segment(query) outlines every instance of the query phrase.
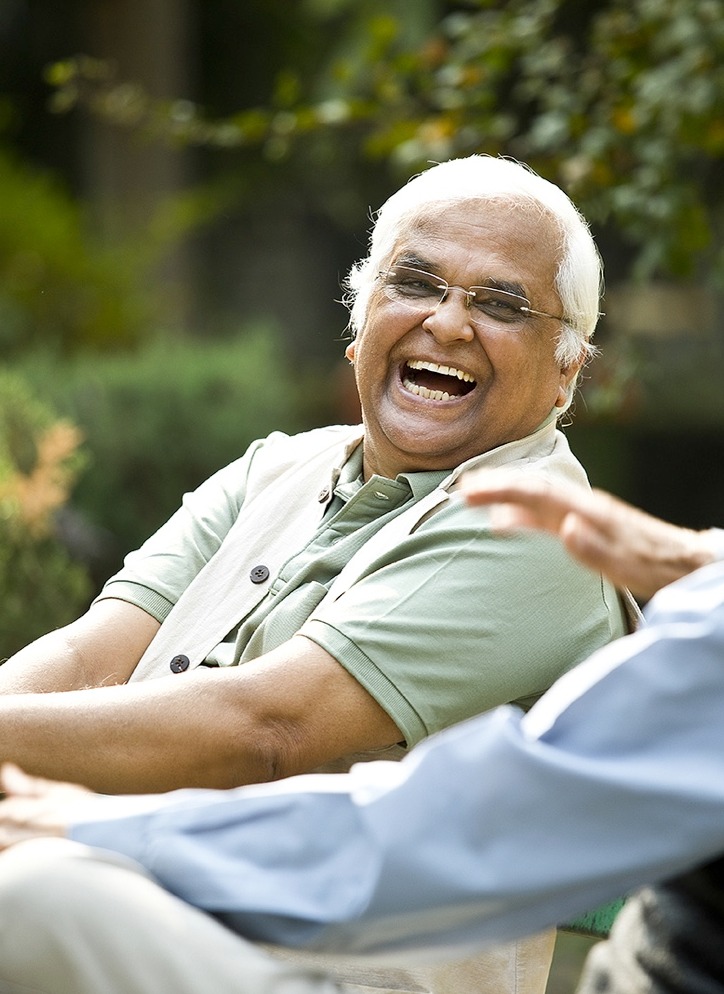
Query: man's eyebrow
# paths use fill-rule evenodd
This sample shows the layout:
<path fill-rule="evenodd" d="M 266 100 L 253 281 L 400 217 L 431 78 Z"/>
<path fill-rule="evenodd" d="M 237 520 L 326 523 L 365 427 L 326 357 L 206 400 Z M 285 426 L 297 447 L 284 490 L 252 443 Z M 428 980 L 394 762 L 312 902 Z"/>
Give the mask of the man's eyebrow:
<path fill-rule="evenodd" d="M 522 284 L 511 281 L 498 279 L 494 277 L 488 277 L 481 283 L 475 285 L 485 286 L 490 288 L 499 290 L 528 299 L 525 289 Z"/>
<path fill-rule="evenodd" d="M 435 263 L 417 255 L 413 252 L 406 251 L 402 253 L 396 260 L 394 265 L 398 265 L 409 266 L 429 272 L 433 275 L 437 275 L 434 269 Z"/>

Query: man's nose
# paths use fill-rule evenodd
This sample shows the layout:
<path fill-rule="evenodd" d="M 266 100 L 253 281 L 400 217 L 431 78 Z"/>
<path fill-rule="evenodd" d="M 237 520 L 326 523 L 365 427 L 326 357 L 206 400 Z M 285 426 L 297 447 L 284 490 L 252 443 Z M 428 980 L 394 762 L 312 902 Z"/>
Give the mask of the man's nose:
<path fill-rule="evenodd" d="M 434 336 L 438 342 L 443 343 L 458 340 L 470 341 L 474 338 L 475 333 L 471 320 L 468 291 L 460 287 L 450 286 L 443 297 L 432 311 L 422 323 L 423 328 Z"/>

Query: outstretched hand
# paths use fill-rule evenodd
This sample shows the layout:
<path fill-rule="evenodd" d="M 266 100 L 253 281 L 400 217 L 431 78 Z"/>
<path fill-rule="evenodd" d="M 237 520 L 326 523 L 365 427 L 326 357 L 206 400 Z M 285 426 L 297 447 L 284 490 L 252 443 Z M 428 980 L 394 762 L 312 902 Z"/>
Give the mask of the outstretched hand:
<path fill-rule="evenodd" d="M 491 522 L 496 530 L 531 528 L 546 531 L 558 537 L 571 555 L 585 565 L 605 575 L 617 585 L 628 588 L 639 597 L 647 599 L 662 587 L 715 559 L 702 533 L 675 526 L 654 517 L 602 491 L 554 484 L 544 478 L 511 471 L 494 471 L 481 469 L 467 474 L 461 480 L 461 489 L 465 499 L 470 505 L 491 505 Z"/>
<path fill-rule="evenodd" d="M 91 794 L 85 787 L 47 780 L 30 776 L 13 764 L 5 763 L 0 769 L 0 788 L 8 796 L 0 802 L 0 851 L 20 842 L 39 837 L 65 837 L 71 810 L 79 800 L 85 800 Z"/>

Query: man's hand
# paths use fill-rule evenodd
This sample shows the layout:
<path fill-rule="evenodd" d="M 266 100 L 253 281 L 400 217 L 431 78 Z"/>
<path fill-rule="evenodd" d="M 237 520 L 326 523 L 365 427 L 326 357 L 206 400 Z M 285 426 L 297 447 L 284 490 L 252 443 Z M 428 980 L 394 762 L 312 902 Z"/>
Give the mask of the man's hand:
<path fill-rule="evenodd" d="M 19 767 L 6 762 L 0 769 L 0 787 L 8 797 L 0 803 L 0 851 L 22 841 L 45 836 L 64 837 L 71 809 L 81 800 L 85 800 L 91 793 L 82 787 L 28 776 Z"/>
<path fill-rule="evenodd" d="M 551 484 L 546 479 L 509 471 L 493 471 L 484 469 L 465 474 L 460 487 L 466 500 L 471 505 L 491 505 L 492 526 L 498 530 L 532 528 L 546 531 L 558 537 L 571 555 L 587 566 L 605 575 L 617 585 L 626 587 L 643 599 L 648 599 L 660 588 L 713 561 L 715 557 L 703 533 L 675 526 L 649 515 L 603 491 Z"/>

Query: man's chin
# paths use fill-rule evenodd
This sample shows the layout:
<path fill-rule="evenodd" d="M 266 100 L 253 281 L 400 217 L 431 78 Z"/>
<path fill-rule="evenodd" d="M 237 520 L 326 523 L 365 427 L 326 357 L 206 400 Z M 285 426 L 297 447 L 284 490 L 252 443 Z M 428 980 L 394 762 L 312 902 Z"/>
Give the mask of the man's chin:
<path fill-rule="evenodd" d="M 461 455 L 460 437 L 441 438 L 432 434 L 424 436 L 418 433 L 413 437 L 401 437 L 389 439 L 395 446 L 400 464 L 406 467 L 398 472 L 450 470 L 479 452 L 469 451 Z"/>

